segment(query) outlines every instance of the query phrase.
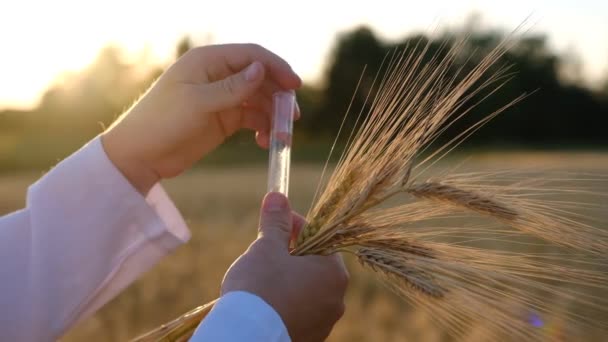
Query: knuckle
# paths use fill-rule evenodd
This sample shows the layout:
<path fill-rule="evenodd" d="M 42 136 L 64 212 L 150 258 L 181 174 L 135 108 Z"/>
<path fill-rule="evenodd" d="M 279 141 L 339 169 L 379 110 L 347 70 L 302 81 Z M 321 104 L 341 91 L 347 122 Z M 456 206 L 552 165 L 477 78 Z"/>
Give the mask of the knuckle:
<path fill-rule="evenodd" d="M 206 52 L 208 48 L 209 47 L 197 46 L 199 47 L 195 47 L 189 50 L 188 52 L 197 54 L 201 54 Z"/>
<path fill-rule="evenodd" d="M 254 43 L 247 43 L 246 46 L 249 49 L 255 52 L 262 52 L 266 50 L 265 48 L 258 44 Z"/>
<path fill-rule="evenodd" d="M 237 93 L 237 85 L 234 77 L 227 77 L 220 82 L 220 84 L 223 90 L 227 93 L 232 95 L 236 95 Z"/>
<path fill-rule="evenodd" d="M 184 54 L 185 55 L 191 55 L 196 56 L 199 58 L 204 58 L 209 56 L 210 50 L 213 50 L 213 47 L 209 46 L 199 46 L 191 49 Z"/>
<path fill-rule="evenodd" d="M 276 217 L 272 222 L 272 228 L 286 233 L 291 233 L 291 230 L 292 226 L 289 218 L 281 216 L 282 217 Z"/>
<path fill-rule="evenodd" d="M 277 257 L 284 257 L 289 256 L 288 249 L 286 243 L 287 237 L 283 236 L 280 234 L 263 234 L 262 232 L 262 236 L 257 240 L 259 245 L 257 246 L 259 254 L 263 256 L 266 261 L 271 262 L 275 262 Z"/>
<path fill-rule="evenodd" d="M 266 48 L 261 45 L 254 43 L 246 43 L 246 47 L 251 53 L 253 57 L 260 58 L 262 63 L 267 62 L 271 64 L 286 64 L 286 62 L 280 57 L 270 50 Z"/>

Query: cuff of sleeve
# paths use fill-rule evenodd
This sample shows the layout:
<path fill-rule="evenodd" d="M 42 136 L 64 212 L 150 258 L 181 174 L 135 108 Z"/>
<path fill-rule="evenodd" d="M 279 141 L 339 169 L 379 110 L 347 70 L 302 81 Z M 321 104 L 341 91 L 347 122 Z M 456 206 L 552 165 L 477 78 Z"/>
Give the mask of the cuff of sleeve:
<path fill-rule="evenodd" d="M 61 331 L 72 323 L 86 318 L 155 264 L 161 258 L 189 239 L 190 233 L 182 217 L 160 184 L 156 184 L 145 198 L 139 193 L 109 159 L 102 145 L 101 138 L 96 137 L 78 151 L 61 162 L 28 190 L 27 203 L 32 227 L 31 266 L 33 276 L 30 283 L 45 284 L 32 295 L 32 303 L 47 303 L 46 307 L 57 311 L 55 315 L 46 319 L 52 320 L 53 330 Z M 33 315 L 44 315 L 37 311 Z M 62 223 L 53 225 L 53 221 Z"/>
<path fill-rule="evenodd" d="M 106 154 L 100 135 L 88 142 L 82 149 L 60 164 L 65 169 L 71 168 L 67 164 L 79 164 L 72 169 L 78 169 L 83 177 L 73 177 L 69 180 L 74 188 L 83 185 L 88 188 L 81 190 L 83 194 L 92 195 L 107 202 L 112 206 L 121 206 L 135 218 L 143 224 L 138 224 L 146 238 L 153 239 L 161 237 L 159 245 L 169 251 L 186 242 L 190 239 L 190 232 L 182 216 L 160 183 L 156 183 L 150 190 L 145 199 L 113 163 Z M 58 171 L 63 171 L 61 166 L 52 170 L 51 174 Z M 57 180 L 62 177 L 52 177 Z"/>
<path fill-rule="evenodd" d="M 44 230 L 38 234 L 49 234 L 50 242 L 57 240 L 57 244 L 72 245 L 77 241 L 79 245 L 90 245 L 104 252 L 99 254 L 104 257 L 117 256 L 136 240 L 151 241 L 167 253 L 190 239 L 190 232 L 180 213 L 159 183 L 155 184 L 146 197 L 142 196 L 108 158 L 99 135 L 56 166 L 29 189 L 27 199 L 27 206 L 34 209 L 32 223 L 40 223 L 43 228 L 45 222 L 63 221 L 63 231 L 52 231 Z"/>
<path fill-rule="evenodd" d="M 181 244 L 188 241 L 191 236 L 191 234 L 182 216 L 161 185 L 157 182 L 151 189 L 146 197 L 146 201 L 149 206 L 152 207 L 164 225 L 167 231 L 173 239 L 164 239 L 158 242 L 167 250 L 172 250 Z"/>
<path fill-rule="evenodd" d="M 212 310 L 200 325 L 190 341 L 209 341 L 213 340 L 230 341 L 291 341 L 286 328 L 281 318 L 273 308 L 258 296 L 244 291 L 237 291 L 227 293 L 219 299 Z"/>

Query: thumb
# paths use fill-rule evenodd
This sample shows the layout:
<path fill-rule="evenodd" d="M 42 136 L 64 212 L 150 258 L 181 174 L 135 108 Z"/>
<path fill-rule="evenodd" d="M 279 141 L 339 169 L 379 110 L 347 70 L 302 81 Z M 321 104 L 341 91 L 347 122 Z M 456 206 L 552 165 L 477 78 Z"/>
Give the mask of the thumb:
<path fill-rule="evenodd" d="M 292 225 L 292 214 L 288 200 L 282 193 L 274 192 L 270 192 L 264 198 L 261 211 L 260 224 L 259 228 L 261 237 L 274 240 L 284 245 L 287 250 L 291 235 Z"/>
<path fill-rule="evenodd" d="M 204 92 L 207 101 L 204 101 L 205 111 L 213 112 L 240 105 L 258 89 L 262 83 L 264 79 L 265 70 L 263 64 L 257 61 L 255 61 L 246 68 L 237 73 L 212 83 L 204 85 Z"/>

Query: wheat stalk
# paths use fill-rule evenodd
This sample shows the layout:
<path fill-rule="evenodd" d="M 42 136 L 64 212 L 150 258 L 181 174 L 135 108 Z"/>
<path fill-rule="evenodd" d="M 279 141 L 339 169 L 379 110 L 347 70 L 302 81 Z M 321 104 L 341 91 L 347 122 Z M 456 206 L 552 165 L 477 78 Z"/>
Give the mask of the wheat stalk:
<path fill-rule="evenodd" d="M 468 71 L 456 65 L 468 43 L 463 39 L 441 49 L 428 63 L 424 63 L 430 45 L 408 47 L 389 56 L 383 63 L 384 72 L 374 78 L 376 90 L 365 116 L 361 112 L 343 154 L 323 191 L 307 216 L 307 223 L 295 243 L 294 255 L 348 253 L 355 255 L 362 265 L 372 270 L 393 290 L 420 309 L 425 310 L 456 337 L 466 337 L 473 322 L 481 322 L 486 339 L 542 340 L 543 334 L 523 318 L 530 312 L 563 319 L 571 324 L 607 326 L 592 319 L 597 314 L 606 314 L 608 274 L 595 268 L 606 263 L 603 257 L 608 249 L 608 233 L 586 222 L 586 216 L 576 213 L 584 204 L 579 201 L 557 201 L 544 198 L 549 195 L 595 195 L 590 191 L 552 184 L 550 178 L 505 171 L 481 173 L 449 174 L 433 179 L 424 176 L 430 167 L 488 121 L 522 98 L 516 99 L 467 129 L 439 148 L 432 147 L 437 138 L 472 109 L 478 96 L 485 98 L 509 80 L 508 67 L 494 66 L 513 42 L 508 38 Z M 175 341 L 188 336 L 213 305 L 197 309 L 136 341 Z M 547 305 L 547 295 L 584 307 L 587 314 L 554 311 Z M 540 243 L 551 247 L 552 253 L 535 253 L 505 250 Z M 477 217 L 486 221 L 481 225 L 463 225 L 457 221 L 463 217 Z M 509 248 L 480 248 L 475 244 L 483 241 L 506 243 Z M 405 203 L 386 207 L 389 198 L 404 196 Z M 555 178 L 555 183 L 575 177 Z"/>
<path fill-rule="evenodd" d="M 390 247 L 384 245 L 379 248 L 362 248 L 357 251 L 357 256 L 361 264 L 370 268 L 375 271 L 381 272 L 393 278 L 398 282 L 402 281 L 413 289 L 429 296 L 436 298 L 443 298 L 447 290 L 441 287 L 432 275 L 418 268 L 416 262 L 403 258 L 395 258 L 390 252 Z"/>
<path fill-rule="evenodd" d="M 451 205 L 460 206 L 478 212 L 505 220 L 512 221 L 516 219 L 518 215 L 515 211 L 491 198 L 472 191 L 468 191 L 449 185 L 433 182 L 427 182 L 410 187 L 407 191 L 415 196 L 443 202 Z"/>

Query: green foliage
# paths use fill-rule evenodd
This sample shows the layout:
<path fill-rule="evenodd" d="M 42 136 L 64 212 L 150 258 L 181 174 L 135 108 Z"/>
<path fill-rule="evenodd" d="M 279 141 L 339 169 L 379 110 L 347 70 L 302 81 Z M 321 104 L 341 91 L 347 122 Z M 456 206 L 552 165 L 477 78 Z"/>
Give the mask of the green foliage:
<path fill-rule="evenodd" d="M 14 111 L 8 110 L 0 113 L 0 173 L 18 169 L 47 169 L 80 147 L 84 143 L 99 133 L 132 104 L 160 74 L 160 70 L 141 61 L 130 63 L 124 62 L 121 50 L 115 47 L 105 47 L 90 65 L 79 73 L 67 75 L 45 92 L 37 108 L 31 111 Z"/>
<path fill-rule="evenodd" d="M 552 147 L 602 145 L 608 144 L 608 135 L 603 132 L 608 125 L 608 83 L 595 92 L 575 82 L 563 83 L 560 76 L 569 59 L 554 53 L 548 46 L 546 37 L 541 35 L 528 35 L 520 38 L 515 45 L 496 65 L 510 65 L 515 76 L 501 90 L 480 104 L 464 119 L 447 132 L 448 137 L 523 94 L 531 94 L 526 99 L 497 118 L 472 137 L 469 146 L 535 146 Z M 36 109 L 26 112 L 8 110 L 0 113 L 0 172 L 18 169 L 47 169 L 99 133 L 132 104 L 163 71 L 143 60 L 130 63 L 125 62 L 120 49 L 111 46 L 103 49 L 93 63 L 79 73 L 68 75 L 47 90 Z M 296 142 L 306 160 L 325 159 L 325 148 L 336 134 L 352 98 L 352 104 L 346 127 L 352 127 L 359 112 L 366 113 L 368 94 L 374 96 L 374 77 L 386 69 L 386 56 L 402 49 L 419 50 L 428 45 L 422 65 L 430 62 L 433 56 L 444 53 L 455 40 L 455 31 L 432 37 L 423 34 L 411 35 L 395 42 L 387 42 L 380 39 L 369 28 L 360 27 L 338 37 L 321 85 L 306 84 L 296 93 L 303 116 L 296 126 Z M 468 71 L 489 51 L 505 37 L 501 32 L 483 31 L 465 26 L 464 33 L 470 36 L 470 41 L 454 70 L 449 71 L 451 75 L 456 75 L 458 66 Z M 264 153 L 249 153 L 253 139 L 240 135 L 208 159 L 219 162 L 236 155 L 248 155 L 257 161 L 263 159 Z M 176 58 L 192 48 L 192 41 L 185 36 L 176 46 Z M 471 101 L 476 102 L 487 94 L 482 92 Z M 358 91 L 354 92 L 361 76 Z"/>
<path fill-rule="evenodd" d="M 565 144 L 608 144 L 608 136 L 603 131 L 608 125 L 608 103 L 583 85 L 566 84 L 560 80 L 560 74 L 567 61 L 550 50 L 545 35 L 528 35 L 518 39 L 513 48 L 498 61 L 497 66 L 510 66 L 515 76 L 500 91 L 485 100 L 446 134 L 446 139 L 523 94 L 530 94 L 525 100 L 507 111 L 485 127 L 470 140 L 471 144 L 523 145 L 564 147 Z M 377 73 L 384 71 L 380 67 L 383 59 L 395 51 L 408 50 L 420 50 L 428 44 L 421 67 L 431 62 L 433 56 L 444 53 L 454 42 L 454 35 L 447 33 L 435 38 L 422 35 L 411 36 L 395 43 L 380 42 L 369 29 L 362 27 L 339 38 L 327 76 L 321 107 L 316 112 L 316 120 L 310 127 L 316 131 L 330 130 L 332 134 L 336 133 L 341 117 L 346 111 L 354 88 L 365 66 L 367 66 L 358 91 L 354 96 L 349 121 L 355 120 L 360 109 L 365 116 L 367 108 L 364 104 Z M 504 39 L 503 33 L 491 31 L 483 32 L 472 31 L 466 32 L 470 37 L 468 45 L 459 61 L 449 73 L 457 76 L 457 69 L 462 67 L 466 71 L 477 65 L 482 57 Z M 469 103 L 473 104 L 482 99 L 489 92 L 482 92 Z M 372 89 L 370 99 L 375 94 Z"/>
<path fill-rule="evenodd" d="M 178 42 L 176 50 L 176 57 L 179 58 L 191 49 L 192 49 L 193 45 L 193 44 L 190 38 L 186 36 L 187 37 L 184 37 Z"/>

